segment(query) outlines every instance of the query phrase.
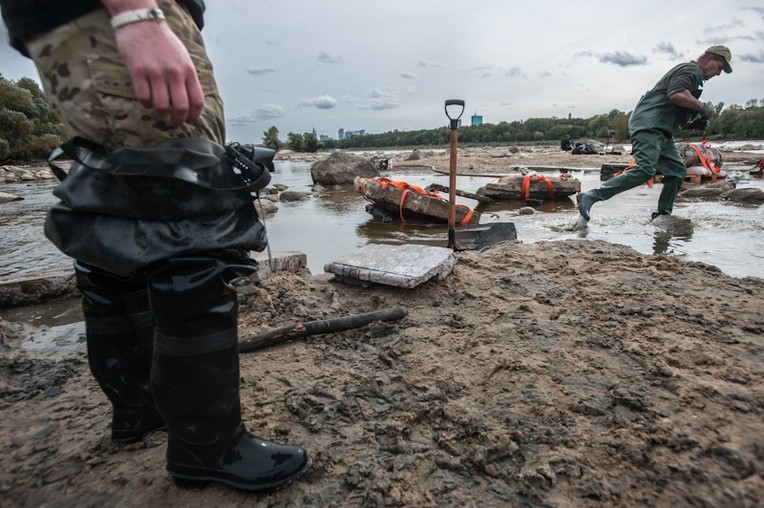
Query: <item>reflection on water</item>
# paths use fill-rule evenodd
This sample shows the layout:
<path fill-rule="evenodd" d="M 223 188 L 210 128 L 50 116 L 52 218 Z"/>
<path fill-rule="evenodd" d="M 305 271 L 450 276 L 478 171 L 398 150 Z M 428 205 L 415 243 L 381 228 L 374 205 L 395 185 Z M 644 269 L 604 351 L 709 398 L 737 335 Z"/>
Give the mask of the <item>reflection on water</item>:
<path fill-rule="evenodd" d="M 694 235 L 684 238 L 669 237 L 649 225 L 650 215 L 656 206 L 661 187 L 639 187 L 593 207 L 591 220 L 585 227 L 571 230 L 570 226 L 578 217 L 573 199 L 565 198 L 536 207 L 537 212 L 531 215 L 520 215 L 521 203 L 509 202 L 486 205 L 458 196 L 457 202 L 478 209 L 482 214 L 481 223 L 510 222 L 515 224 L 519 240 L 526 243 L 562 239 L 601 240 L 627 245 L 645 254 L 671 254 L 684 259 L 709 263 L 734 276 L 762 276 L 764 245 L 764 207 L 743 207 L 716 202 L 676 203 L 675 215 L 692 219 Z M 266 221 L 272 251 L 300 250 L 308 255 L 308 267 L 314 274 L 323 273 L 323 266 L 369 243 L 416 243 L 447 246 L 447 225 L 434 226 L 378 222 L 365 211 L 366 201 L 349 186 L 313 188 L 308 163 L 277 161 L 271 184 L 285 184 L 292 190 L 312 192 L 311 199 L 294 202 L 278 202 L 279 211 Z M 69 260 L 57 251 L 42 235 L 42 225 L 46 211 L 56 199 L 50 194 L 54 184 L 15 184 L 2 186 L 1 191 L 21 195 L 26 200 L 0 204 L 0 278 L 38 271 L 44 268 L 71 266 Z M 384 175 L 424 187 L 432 183 L 448 185 L 448 175 L 424 173 L 392 173 Z M 495 178 L 459 176 L 456 183 L 459 189 L 472 192 Z M 581 180 L 583 191 L 600 185 L 598 172 L 573 171 L 572 176 Z M 741 180 L 738 185 L 764 188 L 763 181 Z"/>
<path fill-rule="evenodd" d="M 663 231 L 659 231 L 654 233 L 653 254 L 671 254 L 673 250 L 672 243 L 672 236 L 668 233 Z M 689 236 L 685 238 L 689 240 Z"/>

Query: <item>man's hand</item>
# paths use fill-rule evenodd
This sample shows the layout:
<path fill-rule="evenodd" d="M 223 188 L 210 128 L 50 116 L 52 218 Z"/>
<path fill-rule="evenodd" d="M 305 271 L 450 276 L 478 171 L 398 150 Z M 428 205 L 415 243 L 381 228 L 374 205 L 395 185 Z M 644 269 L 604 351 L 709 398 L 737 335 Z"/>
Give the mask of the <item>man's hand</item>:
<path fill-rule="evenodd" d="M 701 111 L 701 117 L 703 120 L 707 120 L 715 116 L 715 111 L 713 107 L 710 102 L 709 103 L 705 103 L 702 110 Z"/>
<path fill-rule="evenodd" d="M 143 106 L 155 110 L 161 114 L 171 113 L 173 123 L 177 125 L 184 122 L 192 122 L 200 116 L 204 106 L 204 95 L 194 65 L 186 48 L 166 24 L 147 21 L 128 24 L 117 29 L 115 33 L 117 48 L 123 58 L 132 78 L 136 95 Z"/>
<path fill-rule="evenodd" d="M 708 120 L 702 119 L 698 119 L 694 121 L 687 124 L 682 127 L 682 130 L 691 130 L 702 131 L 704 132 L 707 128 L 708 124 Z"/>

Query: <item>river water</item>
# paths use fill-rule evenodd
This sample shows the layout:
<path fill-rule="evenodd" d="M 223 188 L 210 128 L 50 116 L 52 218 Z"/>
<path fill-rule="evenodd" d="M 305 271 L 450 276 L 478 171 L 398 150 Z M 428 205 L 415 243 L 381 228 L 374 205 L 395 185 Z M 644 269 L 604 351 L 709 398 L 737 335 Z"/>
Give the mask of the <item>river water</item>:
<path fill-rule="evenodd" d="M 659 183 L 653 187 L 642 186 L 593 207 L 591 223 L 582 231 L 566 231 L 578 216 L 572 197 L 544 204 L 533 215 L 519 215 L 520 203 L 506 203 L 478 209 L 483 213 L 481 223 L 514 222 L 519 240 L 525 243 L 565 239 L 600 240 L 627 245 L 645 254 L 669 254 L 683 259 L 708 263 L 735 277 L 764 276 L 764 207 L 732 205 L 719 202 L 676 202 L 674 214 L 692 220 L 695 232 L 687 238 L 668 238 L 649 224 L 650 213 L 655 209 L 661 187 Z M 281 183 L 296 191 L 312 191 L 310 199 L 294 202 L 278 202 L 279 210 L 265 222 L 273 252 L 298 250 L 307 254 L 309 268 L 313 274 L 323 273 L 324 264 L 338 259 L 369 243 L 447 245 L 447 227 L 385 224 L 375 220 L 365 211 L 366 201 L 350 187 L 312 189 L 308 162 L 277 161 L 271 184 Z M 52 195 L 53 183 L 3 184 L 0 191 L 21 196 L 24 200 L 0 204 L 0 280 L 26 275 L 48 269 L 67 268 L 72 263 L 44 238 L 42 227 L 46 211 L 56 201 Z M 431 183 L 448 184 L 448 176 L 429 173 L 393 173 L 384 175 L 424 187 Z M 472 192 L 495 178 L 459 176 L 456 183 L 459 189 Z M 738 187 L 756 187 L 764 189 L 764 181 L 748 179 L 746 168 L 724 168 L 738 179 Z M 599 172 L 574 171 L 572 176 L 582 181 L 582 191 L 600 186 Z M 458 197 L 459 203 L 475 207 L 477 202 Z"/>

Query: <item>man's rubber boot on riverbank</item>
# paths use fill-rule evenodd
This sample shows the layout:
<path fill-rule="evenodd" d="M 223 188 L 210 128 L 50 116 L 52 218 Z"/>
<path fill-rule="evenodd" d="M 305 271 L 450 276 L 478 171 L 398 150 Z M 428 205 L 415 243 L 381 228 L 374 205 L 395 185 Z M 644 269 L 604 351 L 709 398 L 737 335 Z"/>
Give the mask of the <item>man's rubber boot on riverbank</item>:
<path fill-rule="evenodd" d="M 583 193 L 579 192 L 576 196 L 577 207 L 580 214 L 584 220 L 589 221 L 590 219 L 589 211 L 593 203 L 593 202 L 587 193 Z"/>
<path fill-rule="evenodd" d="M 152 310 L 157 323 L 152 381 L 152 386 L 160 412 L 164 417 L 168 427 L 167 470 L 180 487 L 202 487 L 209 481 L 221 483 L 237 489 L 249 491 L 271 491 L 285 486 L 300 477 L 309 469 L 311 461 L 301 447 L 273 443 L 256 438 L 247 432 L 241 419 L 239 389 L 239 360 L 237 330 L 237 301 L 235 291 L 228 283 L 232 277 L 225 262 L 213 259 L 172 259 L 165 268 L 152 273 L 148 278 Z"/>
<path fill-rule="evenodd" d="M 658 201 L 658 214 L 663 215 L 671 215 L 673 210 L 673 204 L 676 197 L 680 190 L 681 186 L 684 181 L 684 177 L 670 176 L 664 176 L 661 182 L 663 186 Z"/>
<path fill-rule="evenodd" d="M 151 432 L 164 428 L 164 422 L 156 409 L 150 387 L 150 375 L 153 347 L 154 324 L 149 308 L 144 279 L 123 278 L 75 261 L 76 285 L 83 295 L 83 312 L 85 317 L 88 360 L 91 372 L 112 404 L 112 440 L 119 443 L 131 443 L 139 441 Z"/>

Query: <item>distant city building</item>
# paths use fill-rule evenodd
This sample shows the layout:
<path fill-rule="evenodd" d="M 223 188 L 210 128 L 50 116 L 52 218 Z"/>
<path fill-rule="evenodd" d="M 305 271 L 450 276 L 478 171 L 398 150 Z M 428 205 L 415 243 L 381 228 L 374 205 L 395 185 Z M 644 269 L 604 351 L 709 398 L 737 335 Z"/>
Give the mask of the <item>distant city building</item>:
<path fill-rule="evenodd" d="M 338 132 L 338 139 L 342 140 L 343 139 L 348 139 L 354 136 L 362 136 L 366 135 L 365 129 L 354 131 L 345 131 L 344 129 L 340 128 Z"/>
<path fill-rule="evenodd" d="M 471 125 L 473 126 L 477 126 L 482 125 L 483 121 L 483 116 L 481 115 L 474 114 L 471 118 Z"/>

